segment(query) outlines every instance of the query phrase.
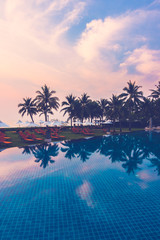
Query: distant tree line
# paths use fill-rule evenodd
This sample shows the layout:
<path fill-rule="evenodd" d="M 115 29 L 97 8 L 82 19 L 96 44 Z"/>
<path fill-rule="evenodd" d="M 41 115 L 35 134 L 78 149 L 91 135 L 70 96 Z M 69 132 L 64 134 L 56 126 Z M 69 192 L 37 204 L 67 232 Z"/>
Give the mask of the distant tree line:
<path fill-rule="evenodd" d="M 58 110 L 61 105 L 60 111 L 64 113 L 63 115 L 68 115 L 68 118 L 71 122 L 71 127 L 73 124 L 73 120 L 79 120 L 82 122 L 87 119 L 91 121 L 98 119 L 101 121 L 109 119 L 113 121 L 113 127 L 115 127 L 115 123 L 119 122 L 120 130 L 122 126 L 122 123 L 127 122 L 130 130 L 131 130 L 131 124 L 136 121 L 144 124 L 142 125 L 146 125 L 151 117 L 155 125 L 160 124 L 160 80 L 156 86 L 155 84 L 155 89 L 151 89 L 151 94 L 147 97 L 144 96 L 142 91 L 140 91 L 141 86 L 137 86 L 135 82 L 130 81 L 127 82 L 127 86 L 123 88 L 123 92 L 119 95 L 112 94 L 112 97 L 109 99 L 101 99 L 96 101 L 91 99 L 87 93 L 83 93 L 80 97 L 77 97 L 72 94 L 66 96 L 64 101 L 60 104 L 59 102 L 59 98 L 55 96 L 56 92 L 52 90 L 46 85 L 42 86 L 40 91 L 36 91 L 37 96 L 33 99 L 29 97 L 23 98 L 23 102 L 18 105 L 19 109 L 19 113 L 23 116 L 26 114 L 31 117 L 32 122 L 34 122 L 33 116 L 39 114 L 39 116 L 44 115 L 46 122 L 48 119 L 49 114 L 53 114 L 53 110 Z"/>

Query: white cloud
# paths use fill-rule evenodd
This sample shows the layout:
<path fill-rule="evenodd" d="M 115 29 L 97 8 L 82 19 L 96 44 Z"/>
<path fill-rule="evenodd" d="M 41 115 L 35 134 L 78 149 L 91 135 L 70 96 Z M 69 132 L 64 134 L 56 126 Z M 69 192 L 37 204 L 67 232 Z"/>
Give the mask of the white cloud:
<path fill-rule="evenodd" d="M 94 20 L 87 24 L 85 30 L 82 34 L 77 44 L 76 49 L 79 55 L 85 59 L 85 60 L 90 61 L 102 55 L 101 53 L 108 52 L 112 50 L 120 50 L 118 49 L 124 50 L 128 48 L 134 48 L 138 43 L 143 42 L 143 43 L 147 41 L 147 38 L 143 35 L 144 33 L 143 28 L 148 20 L 152 21 L 156 19 L 160 19 L 160 12 L 155 10 L 150 11 L 142 10 L 137 10 L 132 12 L 128 12 L 120 16 L 116 17 L 106 17 L 103 21 L 102 19 Z"/>
<path fill-rule="evenodd" d="M 138 49 L 134 49 L 134 51 L 128 56 L 124 62 L 119 65 L 127 70 L 128 67 L 134 67 L 139 73 L 144 75 L 147 76 L 147 75 L 150 76 L 152 75 L 156 77 L 157 75 L 157 78 L 160 77 L 160 67 L 159 69 L 160 63 L 160 50 L 153 50 L 149 49 L 145 46 L 142 47 Z"/>
<path fill-rule="evenodd" d="M 160 16 L 158 10 L 147 11 L 143 9 L 131 12 L 131 11 L 116 17 L 107 17 L 104 19 L 93 20 L 87 24 L 79 39 L 76 40 L 75 44 L 70 42 L 67 36 L 68 31 L 76 24 L 78 24 L 83 15 L 88 1 L 70 0 L 32 0 L 28 1 L 22 0 L 10 0 L 0 1 L 0 64 L 0 75 L 1 91 L 4 93 L 0 95 L 1 113 L 5 116 L 9 116 L 9 101 L 6 107 L 2 107 L 8 98 L 5 92 L 9 92 L 12 109 L 12 120 L 15 111 L 15 121 L 17 121 L 18 115 L 17 105 L 23 96 L 33 96 L 36 90 L 39 89 L 45 83 L 57 91 L 57 96 L 62 100 L 68 94 L 72 92 L 77 96 L 86 91 L 92 98 L 96 99 L 104 97 L 109 98 L 113 92 L 117 94 L 121 92 L 128 79 L 144 82 L 148 75 L 154 75 L 158 76 L 159 72 L 158 68 L 159 62 L 158 55 L 159 51 L 150 49 L 147 45 L 149 40 L 147 35 L 144 33 L 147 23 L 153 23 L 156 30 L 156 23 L 159 24 Z M 133 65 L 135 66 L 136 72 L 132 73 L 128 71 L 128 67 Z M 21 86 L 20 81 L 24 82 L 24 88 Z"/>

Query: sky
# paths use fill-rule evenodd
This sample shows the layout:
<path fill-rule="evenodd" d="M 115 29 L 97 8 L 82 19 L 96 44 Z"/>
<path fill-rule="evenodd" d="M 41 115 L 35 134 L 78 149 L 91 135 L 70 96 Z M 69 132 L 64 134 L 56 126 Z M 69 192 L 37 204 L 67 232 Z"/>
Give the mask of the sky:
<path fill-rule="evenodd" d="M 20 119 L 24 121 L 28 120 L 30 121 L 29 117 L 21 117 L 18 113 L 18 104 L 22 102 L 25 97 L 35 97 L 37 92 L 45 83 L 52 90 L 57 91 L 55 95 L 60 99 L 60 103 L 64 100 L 67 95 L 71 93 L 77 97 L 86 92 L 94 101 L 104 97 L 108 99 L 114 94 L 120 94 L 123 90 L 129 80 L 136 81 L 137 85 L 141 86 L 145 96 L 149 95 L 149 89 L 154 89 L 160 78 L 160 0 L 93 0 L 13 0 L 0 0 L 0 120 L 9 124 L 13 125 Z M 63 120 L 63 115 L 54 111 L 54 115 L 50 119 L 58 118 Z M 34 120 L 44 119 L 41 117 Z"/>

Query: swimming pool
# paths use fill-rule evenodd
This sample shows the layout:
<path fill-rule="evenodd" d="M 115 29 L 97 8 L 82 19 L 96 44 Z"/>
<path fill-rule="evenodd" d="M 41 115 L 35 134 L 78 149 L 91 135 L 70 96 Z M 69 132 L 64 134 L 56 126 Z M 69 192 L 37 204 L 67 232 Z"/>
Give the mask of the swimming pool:
<path fill-rule="evenodd" d="M 108 136 L 87 139 L 75 141 L 66 141 L 45 145 L 33 146 L 22 148 L 1 149 L 0 156 L 0 239 L 8 240 L 11 239 L 18 240 L 26 239 L 30 240 L 35 239 L 76 240 L 101 239 L 119 239 L 123 240 L 127 239 L 160 239 L 160 133 L 151 133 L 137 132 L 137 133 Z"/>

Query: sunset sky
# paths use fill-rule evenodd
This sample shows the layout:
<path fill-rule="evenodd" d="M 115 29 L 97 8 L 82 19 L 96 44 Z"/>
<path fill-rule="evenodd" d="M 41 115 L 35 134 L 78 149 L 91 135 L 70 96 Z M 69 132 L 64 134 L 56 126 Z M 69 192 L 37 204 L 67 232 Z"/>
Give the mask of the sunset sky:
<path fill-rule="evenodd" d="M 65 96 L 71 93 L 78 96 L 85 92 L 93 99 L 110 98 L 112 93 L 117 94 L 121 93 L 123 88 L 129 80 L 136 81 L 137 84 L 143 86 L 143 90 L 146 96 L 149 94 L 149 89 L 154 89 L 156 84 L 160 81 L 160 0 L 114 0 L 110 1 L 104 0 L 28 0 L 0 0 L 0 120 L 12 125 L 19 120 L 31 120 L 27 117 L 22 118 L 18 113 L 18 103 L 22 102 L 22 97 L 35 97 L 35 92 L 41 88 L 45 84 L 55 91 L 61 102 L 64 100 Z M 57 118 L 63 119 L 62 114 L 55 113 L 52 118 Z"/>

